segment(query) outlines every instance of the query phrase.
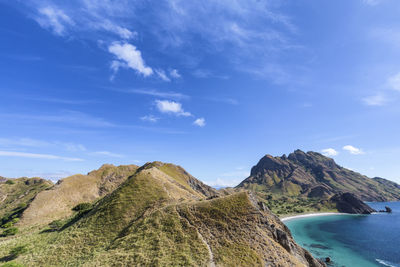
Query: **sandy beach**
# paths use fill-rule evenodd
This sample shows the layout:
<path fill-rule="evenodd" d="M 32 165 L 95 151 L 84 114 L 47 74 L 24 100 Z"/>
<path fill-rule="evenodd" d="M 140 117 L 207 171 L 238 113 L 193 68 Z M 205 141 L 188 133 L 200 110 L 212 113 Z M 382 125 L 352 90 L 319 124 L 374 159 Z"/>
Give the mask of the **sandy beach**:
<path fill-rule="evenodd" d="M 290 216 L 280 218 L 281 221 L 286 221 L 299 218 L 312 217 L 319 216 L 323 216 L 340 215 L 351 215 L 347 213 L 339 213 L 331 212 L 327 212 L 325 213 L 315 213 L 305 214 Z"/>

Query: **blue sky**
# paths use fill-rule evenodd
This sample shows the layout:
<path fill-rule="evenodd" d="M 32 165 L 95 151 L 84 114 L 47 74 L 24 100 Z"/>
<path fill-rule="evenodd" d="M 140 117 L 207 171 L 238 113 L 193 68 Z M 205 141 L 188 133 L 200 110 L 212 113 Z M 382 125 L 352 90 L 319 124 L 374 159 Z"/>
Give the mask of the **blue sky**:
<path fill-rule="evenodd" d="M 181 165 L 198 178 L 214 186 L 235 185 L 247 176 L 251 167 L 265 154 L 282 155 L 297 149 L 317 151 L 333 157 L 339 164 L 372 177 L 379 176 L 400 182 L 400 60 L 400 2 L 396 0 L 362 0 L 314 1 L 252 0 L 186 1 L 182 0 L 136 1 L 87 0 L 53 1 L 48 0 L 14 1 L 0 0 L 0 175 L 7 177 L 36 176 L 55 179 L 96 169 L 104 163 L 141 165 L 148 161 L 160 160 Z"/>

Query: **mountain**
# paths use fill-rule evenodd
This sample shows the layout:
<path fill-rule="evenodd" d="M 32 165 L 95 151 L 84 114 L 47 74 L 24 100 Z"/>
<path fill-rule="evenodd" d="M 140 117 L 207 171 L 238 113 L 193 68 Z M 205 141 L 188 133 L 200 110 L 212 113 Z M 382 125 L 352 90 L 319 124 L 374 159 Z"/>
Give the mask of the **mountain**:
<path fill-rule="evenodd" d="M 274 157 L 270 155 L 264 156 L 251 170 L 250 176 L 238 185 L 238 188 L 243 188 L 261 192 L 267 192 L 273 195 L 281 195 L 291 197 L 301 197 L 323 199 L 328 199 L 336 194 L 351 193 L 363 201 L 396 201 L 400 200 L 400 186 L 393 182 L 380 178 L 376 178 L 372 179 L 351 170 L 342 167 L 336 164 L 334 160 L 315 152 L 305 152 L 297 150 L 288 156 Z"/>
<path fill-rule="evenodd" d="M 252 193 L 245 191 L 222 196 L 215 190 L 196 179 L 179 166 L 158 162 L 152 162 L 134 170 L 130 177 L 118 179 L 121 183 L 112 187 L 103 195 L 92 193 L 98 189 L 106 177 L 118 177 L 114 173 L 120 171 L 119 167 L 106 168 L 108 174 L 104 176 L 102 168 L 94 175 L 98 180 L 93 178 L 93 173 L 76 180 L 94 179 L 96 186 L 89 190 L 81 184 L 73 188 L 80 201 L 92 201 L 78 206 L 70 217 L 52 222 L 48 225 L 34 224 L 29 220 L 22 220 L 19 225 L 20 232 L 12 236 L 0 237 L 0 261 L 13 261 L 28 266 L 211 266 L 325 266 L 312 257 L 310 253 L 296 244 L 286 226 Z M 47 222 L 51 216 L 47 214 L 56 213 L 59 206 L 63 211 L 77 203 L 69 203 L 76 197 L 66 198 L 71 191 L 66 188 L 59 192 L 65 195 L 49 209 L 44 209 L 40 205 L 34 206 L 36 199 L 44 200 L 47 195 L 40 192 L 23 215 L 23 219 L 35 207 L 41 215 L 36 217 L 36 223 L 42 215 Z M 65 183 L 78 183 L 75 179 L 68 178 L 48 191 L 55 193 Z M 92 198 L 82 197 L 88 190 Z M 56 197 L 48 197 L 47 201 L 56 201 Z"/>
<path fill-rule="evenodd" d="M 19 223 L 21 225 L 47 224 L 54 220 L 65 218 L 73 214 L 72 208 L 81 203 L 86 202 L 92 202 L 101 197 L 106 195 L 114 190 L 138 169 L 139 167 L 135 165 L 123 165 L 117 167 L 109 164 L 105 164 L 99 169 L 91 172 L 86 175 L 75 175 L 62 179 L 58 183 L 47 190 L 39 192 L 26 210 L 25 210 Z"/>

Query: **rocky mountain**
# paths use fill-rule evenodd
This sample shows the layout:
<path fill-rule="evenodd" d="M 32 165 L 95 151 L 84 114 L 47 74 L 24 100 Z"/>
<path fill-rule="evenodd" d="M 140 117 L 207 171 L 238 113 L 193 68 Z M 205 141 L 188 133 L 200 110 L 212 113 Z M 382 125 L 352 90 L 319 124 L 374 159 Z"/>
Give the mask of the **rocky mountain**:
<path fill-rule="evenodd" d="M 223 195 L 196 179 L 179 166 L 154 161 L 138 168 L 105 166 L 85 176 L 67 178 L 49 190 L 41 192 L 24 212 L 16 234 L 0 238 L 0 261 L 10 261 L 27 266 L 195 266 L 325 266 L 296 244 L 286 226 L 253 194 L 246 191 Z M 46 222 L 53 217 L 52 212 L 65 219 L 50 222 L 48 225 L 32 223 L 39 222 L 42 216 Z M 67 208 L 73 207 L 78 201 L 87 202 L 74 207 L 70 217 L 65 217 Z M 81 193 L 68 197 L 71 193 L 70 186 Z M 51 208 L 43 208 L 44 201 L 50 202 Z M 61 216 L 57 211 L 60 207 L 63 211 Z M 60 199 L 54 196 L 61 194 Z M 41 215 L 35 217 L 34 212 Z"/>
<path fill-rule="evenodd" d="M 243 188 L 259 192 L 267 192 L 278 195 L 282 195 L 292 197 L 302 197 L 322 199 L 327 199 L 335 195 L 349 192 L 353 194 L 358 198 L 364 201 L 393 201 L 400 200 L 400 186 L 393 182 L 380 178 L 376 178 L 372 179 L 353 171 L 340 166 L 332 159 L 315 152 L 304 152 L 299 149 L 287 156 L 275 157 L 268 155 L 264 156 L 251 170 L 250 176 L 237 186 Z"/>

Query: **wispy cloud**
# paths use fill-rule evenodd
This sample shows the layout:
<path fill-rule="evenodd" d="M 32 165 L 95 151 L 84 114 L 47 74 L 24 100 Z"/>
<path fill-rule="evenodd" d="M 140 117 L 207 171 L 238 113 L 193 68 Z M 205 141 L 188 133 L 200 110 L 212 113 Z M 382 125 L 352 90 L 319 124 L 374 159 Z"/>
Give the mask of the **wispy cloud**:
<path fill-rule="evenodd" d="M 25 1 L 32 15 L 42 27 L 52 30 L 56 35 L 65 35 L 70 34 L 75 38 L 91 38 L 96 41 L 101 40 L 108 44 L 117 37 L 124 41 L 119 45 L 127 49 L 127 41 L 131 42 L 144 36 L 155 41 L 153 49 L 169 57 L 171 49 L 179 49 L 182 58 L 195 58 L 198 63 L 204 52 L 210 54 L 215 53 L 229 61 L 231 66 L 239 71 L 254 70 L 246 72 L 270 79 L 274 77 L 261 62 L 278 65 L 275 55 L 294 49 L 299 49 L 298 45 L 292 43 L 291 37 L 297 34 L 297 28 L 290 17 L 279 11 L 280 1 L 263 1 L 253 0 L 247 1 L 211 0 L 197 1 L 175 0 L 161 0 L 154 6 L 150 2 L 122 0 L 117 3 L 110 1 L 95 1 L 91 0 L 57 1 Z M 136 45 L 130 44 L 130 54 L 134 55 L 135 61 L 120 58 L 112 63 L 111 68 L 115 71 L 122 67 L 131 68 L 147 78 L 154 73 L 164 80 L 181 77 L 175 68 L 164 75 L 162 71 L 156 72 L 160 67 L 154 66 L 150 67 L 144 64 L 143 56 Z M 205 48 L 200 51 L 196 49 L 185 49 L 192 46 L 194 40 L 203 42 Z M 198 77 L 205 77 L 210 74 L 197 72 Z M 139 32 L 133 31 L 132 28 L 136 28 Z M 147 7 L 148 12 L 142 12 Z M 227 53 L 220 53 L 223 49 Z M 228 78 L 223 75 L 219 78 Z M 193 68 L 197 67 L 195 63 Z"/>
<path fill-rule="evenodd" d="M 143 121 L 146 121 L 154 123 L 158 121 L 159 119 L 159 118 L 153 115 L 144 115 L 146 116 L 142 116 L 140 119 Z"/>
<path fill-rule="evenodd" d="M 44 159 L 56 160 L 71 161 L 83 161 L 83 159 L 79 158 L 75 158 L 59 156 L 55 155 L 47 154 L 27 153 L 25 152 L 5 151 L 0 151 L 0 156 L 9 157 L 18 157 L 25 158 Z"/>
<path fill-rule="evenodd" d="M 9 54 L 5 55 L 1 55 L 3 56 L 10 59 L 21 61 L 42 61 L 43 59 L 42 57 L 33 55 L 15 54 Z"/>
<path fill-rule="evenodd" d="M 347 145 L 343 147 L 343 150 L 348 151 L 350 154 L 357 155 L 365 154 L 363 150 L 359 148 L 355 147 L 351 145 Z"/>
<path fill-rule="evenodd" d="M 365 104 L 369 106 L 382 106 L 386 105 L 389 101 L 389 100 L 384 94 L 380 93 L 378 93 L 378 94 L 366 97 L 365 96 L 362 100 L 364 103 Z"/>
<path fill-rule="evenodd" d="M 61 2 L 60 1 L 51 3 L 50 1 L 33 0 L 25 3 L 31 10 L 31 15 L 43 28 L 51 30 L 56 35 L 62 36 L 79 32 L 88 32 L 90 31 L 105 32 L 126 40 L 135 38 L 137 33 L 128 29 L 124 24 L 121 18 L 122 14 L 131 10 L 130 6 L 133 6 L 127 1 L 121 1 L 117 4 L 110 4 L 109 1 L 96 1 L 99 3 L 90 3 L 92 0 L 84 0 Z M 108 2 L 107 6 L 102 4 Z M 124 9 L 118 10 L 120 6 Z"/>
<path fill-rule="evenodd" d="M 25 138 L 0 138 L 0 146 L 7 147 L 27 147 L 44 148 L 51 147 L 60 149 L 71 152 L 79 152 L 86 151 L 86 147 L 84 145 L 71 142 L 50 141 L 46 141 L 23 137 Z"/>
<path fill-rule="evenodd" d="M 170 71 L 170 76 L 174 78 L 181 78 L 181 76 L 177 69 L 173 69 L 171 70 Z"/>
<path fill-rule="evenodd" d="M 167 75 L 164 70 L 160 69 L 156 69 L 158 70 L 155 70 L 156 74 L 160 77 L 159 78 L 163 80 L 163 81 L 170 82 L 171 80 Z"/>
<path fill-rule="evenodd" d="M 30 100 L 44 102 L 55 103 L 73 105 L 82 105 L 95 103 L 99 103 L 99 101 L 97 100 L 88 99 L 88 100 L 68 99 L 59 98 L 47 97 L 34 97 L 24 96 L 21 98 L 24 98 Z"/>
<path fill-rule="evenodd" d="M 38 14 L 36 18 L 36 20 L 43 28 L 47 28 L 50 29 L 56 34 L 61 36 L 64 35 L 68 26 L 72 26 L 75 24 L 71 18 L 67 15 L 64 12 L 64 11 L 55 7 L 50 6 L 46 6 L 38 9 Z"/>
<path fill-rule="evenodd" d="M 147 95 L 157 97 L 172 99 L 184 99 L 189 98 L 189 96 L 184 94 L 172 91 L 161 91 L 153 89 L 110 89 L 112 90 L 125 93 L 139 94 L 143 95 Z"/>
<path fill-rule="evenodd" d="M 116 158 L 120 158 L 124 157 L 124 155 L 111 152 L 107 151 L 95 151 L 97 152 L 92 152 L 88 154 L 94 156 L 113 157 Z"/>
<path fill-rule="evenodd" d="M 0 114 L 0 118 L 9 118 L 32 122 L 32 121 L 55 122 L 65 124 L 71 124 L 89 127 L 112 127 L 116 126 L 116 125 L 101 118 L 95 117 L 88 114 L 76 111 L 65 111 L 55 115 L 42 115 L 20 114 Z"/>
<path fill-rule="evenodd" d="M 192 74 L 194 77 L 202 79 L 213 78 L 222 79 L 224 80 L 229 79 L 229 76 L 225 75 L 220 75 L 213 72 L 209 70 L 205 69 L 197 69 L 193 71 Z"/>
<path fill-rule="evenodd" d="M 157 109 L 161 112 L 163 113 L 167 113 L 172 114 L 179 116 L 183 116 L 186 117 L 191 116 L 193 115 L 189 112 L 184 111 L 183 107 L 182 109 L 182 104 L 178 102 L 165 100 L 157 100 L 155 101 Z"/>
<path fill-rule="evenodd" d="M 227 97 L 206 97 L 205 99 L 210 101 L 222 103 L 233 105 L 238 105 L 239 103 L 239 101 L 235 99 Z"/>

